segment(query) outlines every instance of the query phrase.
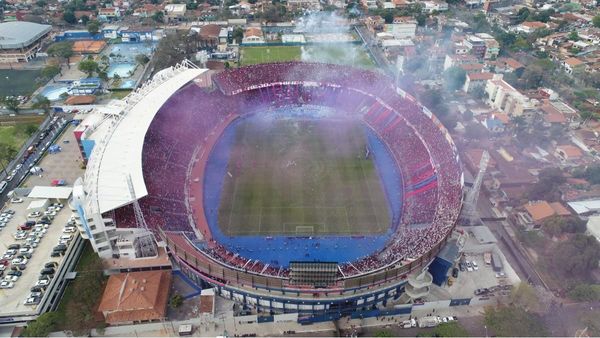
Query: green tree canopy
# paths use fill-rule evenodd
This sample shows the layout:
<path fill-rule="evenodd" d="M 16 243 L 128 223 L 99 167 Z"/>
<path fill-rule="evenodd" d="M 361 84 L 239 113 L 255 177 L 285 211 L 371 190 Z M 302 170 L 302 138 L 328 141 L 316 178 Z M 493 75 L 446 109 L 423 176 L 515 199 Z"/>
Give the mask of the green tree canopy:
<path fill-rule="evenodd" d="M 572 299 L 578 301 L 596 301 L 600 300 L 600 284 L 579 284 L 569 291 L 568 296 Z"/>
<path fill-rule="evenodd" d="M 46 337 L 54 330 L 58 320 L 56 312 L 47 312 L 40 315 L 35 321 L 28 322 L 27 327 L 23 330 L 22 335 L 26 337 Z"/>
<path fill-rule="evenodd" d="M 47 53 L 51 56 L 58 57 L 64 59 L 68 62 L 68 59 L 74 54 L 73 51 L 73 46 L 72 42 L 66 41 L 62 41 L 64 42 L 58 42 L 53 44 L 47 49 Z"/>
<path fill-rule="evenodd" d="M 600 28 L 600 15 L 597 15 L 593 17 L 592 22 L 595 27 Z"/>
<path fill-rule="evenodd" d="M 77 19 L 73 11 L 65 11 L 63 14 L 63 20 L 68 23 L 70 24 L 74 24 L 77 23 Z"/>
<path fill-rule="evenodd" d="M 151 17 L 155 22 L 159 23 L 163 23 L 164 21 L 164 13 L 161 11 L 156 11 Z"/>
<path fill-rule="evenodd" d="M 96 20 L 92 20 L 88 22 L 87 23 L 87 28 L 88 32 L 92 35 L 96 35 L 99 31 L 100 27 L 100 22 Z"/>
<path fill-rule="evenodd" d="M 484 317 L 485 325 L 498 336 L 511 337 L 516 337 L 546 336 L 547 332 L 541 319 L 536 315 L 530 312 L 525 311 L 523 308 L 516 306 L 501 306 L 497 308 L 489 307 L 485 309 Z"/>
<path fill-rule="evenodd" d="M 51 106 L 51 101 L 46 97 L 42 95 L 38 95 L 35 99 L 35 101 L 33 105 L 33 107 L 38 109 L 42 109 L 47 113 Z"/>
<path fill-rule="evenodd" d="M 61 73 L 61 69 L 60 66 L 56 65 L 48 65 L 43 68 L 41 73 L 44 78 L 50 79 L 57 75 Z"/>
<path fill-rule="evenodd" d="M 78 65 L 78 69 L 81 71 L 85 73 L 90 77 L 96 72 L 98 71 L 98 66 L 97 62 L 89 58 L 86 59 L 81 61 Z"/>
<path fill-rule="evenodd" d="M 148 63 L 150 59 L 144 54 L 137 54 L 135 58 L 136 62 L 141 65 L 144 65 Z"/>
<path fill-rule="evenodd" d="M 562 171 L 558 168 L 546 168 L 539 173 L 538 178 L 538 182 L 531 187 L 526 194 L 530 200 L 546 200 L 552 202 L 557 201 L 560 196 L 559 186 L 567 180 L 563 175 Z"/>

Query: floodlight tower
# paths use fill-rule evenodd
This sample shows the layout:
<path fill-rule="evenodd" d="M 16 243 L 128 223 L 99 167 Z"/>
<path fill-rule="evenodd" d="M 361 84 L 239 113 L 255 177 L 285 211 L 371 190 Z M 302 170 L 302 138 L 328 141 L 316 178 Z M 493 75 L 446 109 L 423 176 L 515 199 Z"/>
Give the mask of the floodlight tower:
<path fill-rule="evenodd" d="M 132 180 L 130 175 L 127 176 L 127 182 L 130 194 L 133 201 L 133 206 L 136 224 L 136 228 L 145 229 L 142 235 L 136 238 L 137 243 L 133 243 L 136 248 L 136 257 L 138 254 L 142 257 L 149 257 L 156 256 L 158 252 L 156 241 L 153 234 L 149 229 L 142 212 L 138 201 L 136 197 Z"/>
<path fill-rule="evenodd" d="M 489 153 L 484 149 L 479 165 L 479 170 L 475 180 L 472 186 L 469 190 L 465 199 L 462 218 L 466 225 L 474 225 L 479 223 L 479 217 L 477 211 L 477 204 L 480 192 L 481 186 L 489 161 Z"/>

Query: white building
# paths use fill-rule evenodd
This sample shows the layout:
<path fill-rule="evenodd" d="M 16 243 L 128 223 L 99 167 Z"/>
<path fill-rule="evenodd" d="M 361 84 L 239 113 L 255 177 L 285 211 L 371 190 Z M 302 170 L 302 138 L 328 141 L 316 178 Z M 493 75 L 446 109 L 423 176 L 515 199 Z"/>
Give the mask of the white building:
<path fill-rule="evenodd" d="M 493 107 L 496 108 L 509 115 L 520 116 L 528 113 L 534 107 L 531 101 L 525 96 L 505 81 L 503 79 L 501 74 L 495 74 L 493 78 L 487 81 L 485 89 L 488 99 L 489 104 Z"/>

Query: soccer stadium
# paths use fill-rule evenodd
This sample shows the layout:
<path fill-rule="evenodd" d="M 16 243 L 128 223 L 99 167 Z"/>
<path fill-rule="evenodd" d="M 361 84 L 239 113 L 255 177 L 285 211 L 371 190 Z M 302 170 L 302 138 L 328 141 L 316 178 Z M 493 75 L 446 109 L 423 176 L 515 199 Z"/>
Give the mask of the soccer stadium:
<path fill-rule="evenodd" d="M 82 234 L 91 240 L 95 250 L 103 257 L 140 256 L 148 244 L 138 241 L 145 232 L 151 234 L 185 275 L 202 287 L 214 287 L 219 295 L 261 312 L 333 317 L 401 300 L 409 276 L 428 266 L 450 237 L 462 205 L 463 177 L 457 151 L 448 133 L 433 114 L 381 73 L 330 64 L 291 62 L 255 65 L 213 73 L 186 62 L 160 72 L 113 109 L 106 109 L 97 123 L 89 123 L 81 136 L 84 151 L 90 152 L 85 178 L 77 182 L 74 191 Z M 127 240 L 127 234 L 136 234 L 135 240 Z"/>

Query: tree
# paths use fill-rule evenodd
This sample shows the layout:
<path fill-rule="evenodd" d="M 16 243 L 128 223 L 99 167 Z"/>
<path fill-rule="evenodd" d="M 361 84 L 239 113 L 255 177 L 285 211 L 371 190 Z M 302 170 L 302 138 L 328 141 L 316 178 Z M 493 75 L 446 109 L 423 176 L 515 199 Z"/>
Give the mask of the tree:
<path fill-rule="evenodd" d="M 592 22 L 595 27 L 600 28 L 600 15 L 597 15 L 593 17 Z"/>
<path fill-rule="evenodd" d="M 61 58 L 65 60 L 68 66 L 69 62 L 69 58 L 74 54 L 73 51 L 73 46 L 72 42 L 66 41 L 62 42 L 58 42 L 51 45 L 47 50 L 48 55 Z"/>
<path fill-rule="evenodd" d="M 155 22 L 159 23 L 163 23 L 164 21 L 164 13 L 161 11 L 156 11 L 151 17 Z"/>
<path fill-rule="evenodd" d="M 540 304 L 539 298 L 535 289 L 531 285 L 526 282 L 520 282 L 517 287 L 512 289 L 510 297 L 513 304 L 526 310 L 533 310 L 537 309 Z"/>
<path fill-rule="evenodd" d="M 93 60 L 89 58 L 84 60 L 83 60 L 79 63 L 78 68 L 81 71 L 85 73 L 90 77 L 96 72 L 98 71 L 98 63 Z"/>
<path fill-rule="evenodd" d="M 2 170 L 6 172 L 6 167 L 14 158 L 18 153 L 18 151 L 11 145 L 4 143 L 0 143 L 0 165 L 2 166 Z"/>
<path fill-rule="evenodd" d="M 568 296 L 572 299 L 578 301 L 596 301 L 600 300 L 600 284 L 579 284 L 572 289 L 568 292 Z"/>
<path fill-rule="evenodd" d="M 58 321 L 58 317 L 56 312 L 47 312 L 40 315 L 35 321 L 28 322 L 27 327 L 23 330 L 22 335 L 26 337 L 46 337 L 55 330 L 55 327 Z"/>
<path fill-rule="evenodd" d="M 501 306 L 497 308 L 489 307 L 485 309 L 484 318 L 486 326 L 494 332 L 498 336 L 519 336 L 523 337 L 538 336 L 546 336 L 547 334 L 546 330 L 542 321 L 538 316 L 519 307 L 515 306 Z"/>
<path fill-rule="evenodd" d="M 579 39 L 579 37 L 577 31 L 574 30 L 570 32 L 568 36 L 568 39 L 572 41 L 578 41 Z"/>
<path fill-rule="evenodd" d="M 35 99 L 35 103 L 33 105 L 34 108 L 39 109 L 43 109 L 45 113 L 47 113 L 51 106 L 51 101 L 46 97 L 42 95 L 38 95 Z"/>
<path fill-rule="evenodd" d="M 157 71 L 174 65 L 180 62 L 184 59 L 190 59 L 195 52 L 196 52 L 195 37 L 183 32 L 178 32 L 169 34 L 161 39 L 156 49 L 152 62 L 154 63 L 154 67 Z"/>
<path fill-rule="evenodd" d="M 179 306 L 183 305 L 183 298 L 180 294 L 176 294 L 171 298 L 170 302 L 170 306 L 175 309 L 181 307 Z"/>
<path fill-rule="evenodd" d="M 85 15 L 82 15 L 80 18 L 80 20 L 83 25 L 87 25 L 90 20 L 89 16 Z"/>
<path fill-rule="evenodd" d="M 244 33 L 244 31 L 241 27 L 237 27 L 233 30 L 232 35 L 232 39 L 238 44 L 240 44 L 242 41 Z"/>
<path fill-rule="evenodd" d="M 61 73 L 61 69 L 60 66 L 56 65 L 50 65 L 46 66 L 42 69 L 41 74 L 44 78 L 51 79 L 55 77 L 57 75 Z"/>
<path fill-rule="evenodd" d="M 138 64 L 143 65 L 147 64 L 150 60 L 145 54 L 140 54 L 136 55 L 135 59 Z"/>
<path fill-rule="evenodd" d="M 391 337 L 393 336 L 391 332 L 387 330 L 380 330 L 375 333 L 375 337 Z"/>
<path fill-rule="evenodd" d="M 444 73 L 444 84 L 448 91 L 452 91 L 459 90 L 464 85 L 466 78 L 466 71 L 460 67 L 455 66 L 447 69 Z"/>
<path fill-rule="evenodd" d="M 598 260 L 600 260 L 600 243 L 592 236 L 581 234 L 575 234 L 574 236 L 565 241 L 559 242 L 550 252 L 550 254 L 544 257 L 548 264 L 555 267 L 554 271 L 558 272 L 564 277 L 574 278 L 579 277 L 585 277 L 598 266 Z"/>
<path fill-rule="evenodd" d="M 63 20 L 68 23 L 70 24 L 74 24 L 77 23 L 77 19 L 73 11 L 65 11 L 63 14 Z"/>
<path fill-rule="evenodd" d="M 541 171 L 538 176 L 538 182 L 532 186 L 526 194 L 530 200 L 546 200 L 552 202 L 557 201 L 560 197 L 560 193 L 557 188 L 566 181 L 561 170 L 557 168 L 548 168 Z"/>
<path fill-rule="evenodd" d="M 457 322 L 453 321 L 454 322 L 443 323 L 434 328 L 432 331 L 426 332 L 419 332 L 416 337 L 465 337 L 469 336 L 468 331 Z"/>
<path fill-rule="evenodd" d="M 98 34 L 100 27 L 100 22 L 99 22 L 96 20 L 92 20 L 87 23 L 87 28 L 88 32 L 92 35 L 94 35 Z"/>
<path fill-rule="evenodd" d="M 2 101 L 2 102 L 6 107 L 8 109 L 18 114 L 20 102 L 19 101 L 16 97 L 11 97 L 13 96 L 9 97 L 5 97 Z"/>

